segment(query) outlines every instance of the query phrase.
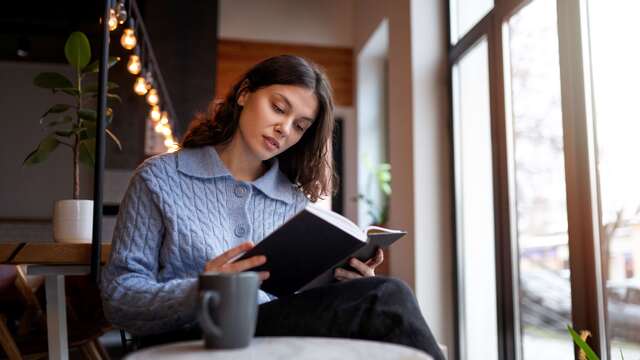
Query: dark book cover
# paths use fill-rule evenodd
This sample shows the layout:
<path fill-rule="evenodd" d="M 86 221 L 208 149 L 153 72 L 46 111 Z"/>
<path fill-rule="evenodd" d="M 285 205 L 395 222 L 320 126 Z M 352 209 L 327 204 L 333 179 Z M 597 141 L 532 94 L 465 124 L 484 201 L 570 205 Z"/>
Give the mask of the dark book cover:
<path fill-rule="evenodd" d="M 261 290 L 279 297 L 285 296 L 300 291 L 327 284 L 333 281 L 333 272 L 336 267 L 345 267 L 349 259 L 354 256 L 363 261 L 373 257 L 378 247 L 386 247 L 396 240 L 403 236 L 407 232 L 399 232 L 370 234 L 368 242 L 363 241 L 325 220 L 321 217 L 305 209 L 296 215 L 260 242 L 253 248 L 240 257 L 237 261 L 258 255 L 266 255 L 267 261 L 264 265 L 251 269 L 251 271 L 270 271 L 270 277 L 262 283 Z"/>

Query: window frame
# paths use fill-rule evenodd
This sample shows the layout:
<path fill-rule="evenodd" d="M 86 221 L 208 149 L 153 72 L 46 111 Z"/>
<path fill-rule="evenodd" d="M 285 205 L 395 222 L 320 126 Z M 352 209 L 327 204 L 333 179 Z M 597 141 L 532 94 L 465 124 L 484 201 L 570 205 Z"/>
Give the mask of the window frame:
<path fill-rule="evenodd" d="M 603 360 L 609 358 L 605 332 L 605 302 L 600 253 L 600 214 L 595 156 L 595 131 L 591 95 L 589 53 L 587 0 L 556 0 L 558 25 L 564 144 L 571 282 L 572 322 L 575 329 L 589 329 L 593 336 L 587 341 Z M 504 48 L 508 34 L 505 27 L 510 17 L 533 0 L 495 0 L 493 8 L 453 45 L 452 40 L 450 4 L 446 7 L 449 33 L 448 70 L 450 101 L 450 122 L 452 175 L 458 165 L 455 157 L 454 116 L 452 68 L 483 36 L 488 40 L 489 86 L 493 163 L 495 258 L 497 306 L 498 354 L 500 360 L 519 360 L 523 358 L 521 339 L 519 300 L 518 248 L 515 222 L 515 179 L 513 165 L 513 143 L 511 125 L 507 115 L 510 94 L 505 73 L 509 54 Z M 465 318 L 461 300 L 464 293 L 462 278 L 462 262 L 457 255 L 454 261 L 456 311 L 455 316 L 455 355 L 457 359 L 465 359 L 463 329 Z M 458 227 L 458 192 L 452 194 L 453 214 L 454 254 L 460 254 Z M 574 346 L 574 355 L 578 360 L 578 349 Z M 454 177 L 455 185 L 460 180 Z"/>

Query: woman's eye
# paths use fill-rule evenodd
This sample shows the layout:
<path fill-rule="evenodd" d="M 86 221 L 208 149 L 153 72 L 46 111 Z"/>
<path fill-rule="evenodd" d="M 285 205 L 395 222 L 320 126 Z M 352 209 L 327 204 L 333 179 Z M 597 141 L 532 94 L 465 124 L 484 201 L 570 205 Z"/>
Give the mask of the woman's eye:
<path fill-rule="evenodd" d="M 305 130 L 304 127 L 300 126 L 301 125 L 296 125 L 296 127 L 300 132 L 301 130 L 301 132 Z"/>
<path fill-rule="evenodd" d="M 273 108 L 275 112 L 280 114 L 284 114 L 284 110 L 277 106 L 278 105 L 273 105 Z"/>

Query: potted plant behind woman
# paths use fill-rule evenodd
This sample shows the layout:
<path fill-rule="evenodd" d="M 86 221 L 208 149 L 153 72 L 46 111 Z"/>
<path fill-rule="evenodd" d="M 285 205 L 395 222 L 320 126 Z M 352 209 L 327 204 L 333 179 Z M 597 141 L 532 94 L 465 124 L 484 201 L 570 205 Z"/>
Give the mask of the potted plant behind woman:
<path fill-rule="evenodd" d="M 50 90 L 54 93 L 63 93 L 71 96 L 70 103 L 60 103 L 52 105 L 40 118 L 40 124 L 48 133 L 35 149 L 25 159 L 22 165 L 33 165 L 45 161 L 49 154 L 61 145 L 70 149 L 73 156 L 73 199 L 57 201 L 54 205 L 53 218 L 54 240 L 58 242 L 90 242 L 92 235 L 93 200 L 80 199 L 80 163 L 94 167 L 97 112 L 94 104 L 98 93 L 97 79 L 90 79 L 90 74 L 98 72 L 99 60 L 90 63 L 91 50 L 88 38 L 81 32 L 74 32 L 68 38 L 64 48 L 65 56 L 75 75 L 75 83 L 62 74 L 54 72 L 44 72 L 37 75 L 34 80 L 34 85 Z M 121 143 L 110 130 L 104 130 L 121 150 Z M 106 93 L 109 104 L 121 99 L 115 94 Z M 112 110 L 109 106 L 106 111 L 107 126 L 112 118 Z M 112 66 L 120 59 L 110 56 L 108 67 Z M 117 88 L 117 84 L 109 82 L 107 91 Z"/>

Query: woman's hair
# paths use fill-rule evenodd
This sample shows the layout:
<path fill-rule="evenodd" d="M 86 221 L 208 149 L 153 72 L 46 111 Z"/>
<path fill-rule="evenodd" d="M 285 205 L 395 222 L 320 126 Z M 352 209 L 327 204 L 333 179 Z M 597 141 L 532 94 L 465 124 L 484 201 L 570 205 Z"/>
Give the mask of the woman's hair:
<path fill-rule="evenodd" d="M 312 202 L 331 193 L 337 186 L 337 176 L 334 171 L 333 161 L 329 157 L 329 148 L 334 126 L 332 91 L 326 75 L 313 63 L 301 57 L 290 55 L 281 55 L 264 60 L 257 64 L 241 77 L 231 89 L 222 103 L 210 103 L 207 113 L 198 113 L 191 123 L 181 143 L 181 147 L 192 148 L 213 145 L 224 144 L 230 141 L 238 128 L 240 114 L 243 108 L 238 103 L 239 96 L 246 91 L 253 92 L 271 85 L 294 85 L 313 90 L 318 102 L 317 113 L 313 122 L 296 144 L 277 156 L 281 170 L 293 184 L 297 185 Z"/>

